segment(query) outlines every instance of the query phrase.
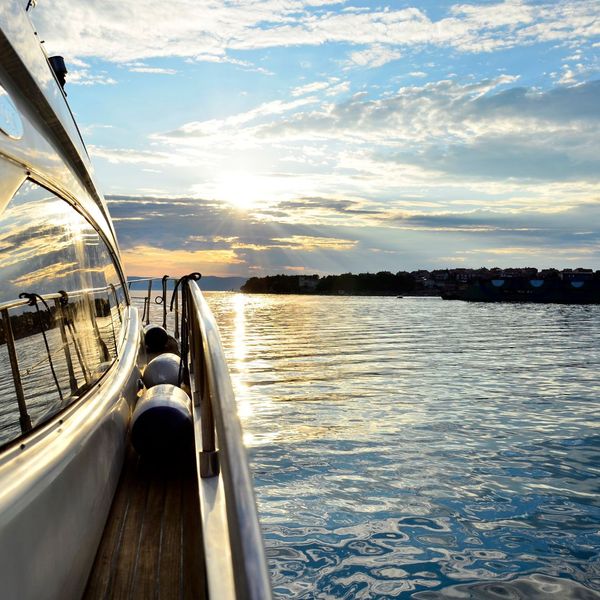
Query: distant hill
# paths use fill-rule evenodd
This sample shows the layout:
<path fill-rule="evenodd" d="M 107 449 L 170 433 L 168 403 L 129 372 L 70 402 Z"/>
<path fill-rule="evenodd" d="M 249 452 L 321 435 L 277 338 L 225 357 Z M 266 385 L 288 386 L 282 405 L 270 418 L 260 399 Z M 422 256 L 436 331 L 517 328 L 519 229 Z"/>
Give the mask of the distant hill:
<path fill-rule="evenodd" d="M 200 283 L 201 289 L 205 291 L 239 291 L 240 287 L 247 281 L 247 277 L 240 277 L 236 276 L 232 277 L 202 276 Z M 161 284 L 160 280 L 153 281 L 153 291 L 157 291 L 161 289 Z M 137 290 L 146 289 L 147 283 L 134 284 L 133 289 Z M 130 283 L 140 279 L 146 278 L 142 276 L 132 276 L 127 278 Z M 170 281 L 168 285 L 168 289 L 173 289 L 175 283 Z"/>

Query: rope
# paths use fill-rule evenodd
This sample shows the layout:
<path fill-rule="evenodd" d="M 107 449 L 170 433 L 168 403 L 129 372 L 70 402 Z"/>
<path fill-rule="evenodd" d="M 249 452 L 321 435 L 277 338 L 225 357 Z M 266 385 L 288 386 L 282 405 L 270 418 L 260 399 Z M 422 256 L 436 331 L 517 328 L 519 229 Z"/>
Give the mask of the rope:
<path fill-rule="evenodd" d="M 181 289 L 182 304 L 181 311 L 181 351 L 178 381 L 179 386 L 189 381 L 189 370 L 188 366 L 189 344 L 188 303 L 188 285 L 189 281 L 197 281 L 201 278 L 201 274 L 196 271 L 188 275 L 185 275 L 176 282 L 171 300 L 170 311 L 172 311 L 176 295 L 179 288 Z"/>
<path fill-rule="evenodd" d="M 47 338 L 44 324 L 42 320 L 41 313 L 38 303 L 38 299 L 43 304 L 50 318 L 52 318 L 52 314 L 50 308 L 41 295 L 33 293 L 21 293 L 18 298 L 28 299 L 28 306 L 35 306 L 40 330 L 42 334 L 47 354 L 49 364 L 52 374 L 61 402 L 61 404 L 64 400 L 63 394 L 54 367 L 52 359 L 51 352 Z"/>
<path fill-rule="evenodd" d="M 38 367 L 44 362 L 46 361 L 46 358 L 42 358 L 37 362 L 32 365 L 28 368 L 23 371 L 23 373 L 25 376 L 29 375 Z M 59 347 L 59 349 L 63 349 L 67 347 L 69 345 L 61 343 Z"/>

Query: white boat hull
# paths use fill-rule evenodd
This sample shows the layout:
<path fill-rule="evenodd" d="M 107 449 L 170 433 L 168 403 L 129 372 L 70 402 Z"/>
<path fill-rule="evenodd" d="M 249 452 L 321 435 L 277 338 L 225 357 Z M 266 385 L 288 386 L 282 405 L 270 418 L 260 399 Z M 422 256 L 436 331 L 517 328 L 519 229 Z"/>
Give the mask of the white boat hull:
<path fill-rule="evenodd" d="M 140 375 L 137 363 L 140 346 L 140 327 L 136 308 L 129 308 L 124 319 L 125 336 L 119 359 L 95 387 L 82 398 L 32 435 L 3 453 L 0 464 L 0 579 L 3 598 L 26 600 L 79 598 L 83 593 L 117 485 L 124 457 L 129 420 L 136 397 Z"/>

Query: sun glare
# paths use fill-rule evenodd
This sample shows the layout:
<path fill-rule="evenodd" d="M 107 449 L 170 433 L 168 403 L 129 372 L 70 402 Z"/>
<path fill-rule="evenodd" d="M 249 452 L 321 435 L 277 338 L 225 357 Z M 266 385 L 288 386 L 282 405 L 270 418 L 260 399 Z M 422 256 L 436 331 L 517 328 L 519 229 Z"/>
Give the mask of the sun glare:
<path fill-rule="evenodd" d="M 271 207 L 282 201 L 290 199 L 308 193 L 308 186 L 303 186 L 296 181 L 291 185 L 289 177 L 273 175 L 274 174 L 265 175 L 253 174 L 246 171 L 230 171 L 217 175 L 212 185 L 205 183 L 201 186 L 197 186 L 194 190 L 205 198 L 208 192 L 214 199 L 224 201 L 240 210 L 263 209 Z"/>
<path fill-rule="evenodd" d="M 215 198 L 226 202 L 239 209 L 245 210 L 259 207 L 263 207 L 269 204 L 271 194 L 275 191 L 273 185 L 269 182 L 269 178 L 257 176 L 245 173 L 230 173 L 225 177 L 221 177 L 217 179 L 214 186 L 213 193 Z"/>

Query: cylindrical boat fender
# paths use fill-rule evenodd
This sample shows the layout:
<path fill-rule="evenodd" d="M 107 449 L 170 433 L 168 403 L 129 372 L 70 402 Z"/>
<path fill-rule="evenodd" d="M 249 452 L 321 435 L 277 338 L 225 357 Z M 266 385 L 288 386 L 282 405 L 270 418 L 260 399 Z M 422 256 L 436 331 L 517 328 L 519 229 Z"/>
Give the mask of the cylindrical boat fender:
<path fill-rule="evenodd" d="M 148 389 L 160 384 L 165 384 L 178 385 L 179 381 L 180 357 L 175 354 L 169 353 L 164 353 L 154 358 L 147 364 L 142 377 L 144 384 Z"/>
<path fill-rule="evenodd" d="M 132 415 L 131 428 L 131 440 L 135 449 L 141 456 L 156 459 L 162 459 L 181 454 L 187 450 L 192 442 L 193 428 L 190 399 L 184 391 L 177 387 L 169 384 L 161 384 L 148 389 L 138 402 Z"/>
<path fill-rule="evenodd" d="M 147 324 L 144 328 L 144 338 L 147 349 L 151 352 L 161 352 L 165 347 L 169 338 L 167 331 L 163 327 L 152 324 Z"/>
<path fill-rule="evenodd" d="M 167 341 L 164 346 L 163 351 L 179 355 L 180 353 L 180 346 L 178 341 L 174 337 L 169 334 Z"/>

